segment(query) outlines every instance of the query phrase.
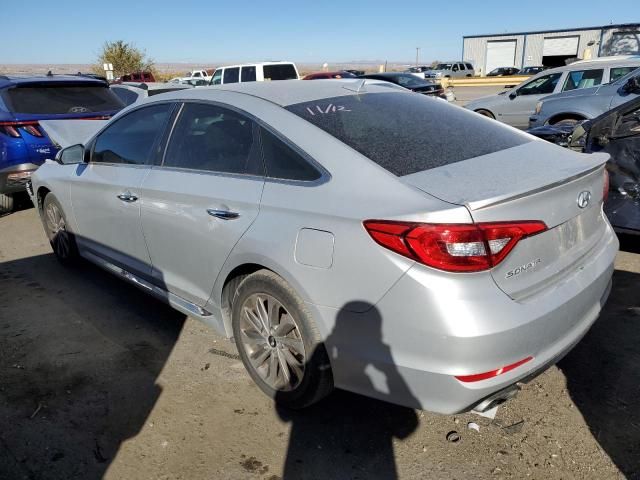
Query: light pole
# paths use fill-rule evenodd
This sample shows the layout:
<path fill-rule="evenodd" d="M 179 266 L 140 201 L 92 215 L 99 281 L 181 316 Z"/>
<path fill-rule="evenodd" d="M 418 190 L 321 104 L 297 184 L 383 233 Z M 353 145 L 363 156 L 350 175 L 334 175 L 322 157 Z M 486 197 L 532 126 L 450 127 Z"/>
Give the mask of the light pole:
<path fill-rule="evenodd" d="M 419 55 L 420 47 L 416 47 L 416 67 L 418 66 L 419 60 Z"/>

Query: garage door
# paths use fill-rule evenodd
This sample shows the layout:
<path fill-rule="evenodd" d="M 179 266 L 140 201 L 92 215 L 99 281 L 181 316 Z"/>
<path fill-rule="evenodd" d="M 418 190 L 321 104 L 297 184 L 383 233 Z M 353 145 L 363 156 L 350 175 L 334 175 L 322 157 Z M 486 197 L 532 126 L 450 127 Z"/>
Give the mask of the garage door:
<path fill-rule="evenodd" d="M 511 67 L 515 66 L 516 40 L 511 41 L 491 41 L 487 43 L 487 48 L 485 74 L 488 73 L 494 69 L 500 67 Z"/>
<path fill-rule="evenodd" d="M 544 38 L 543 56 L 576 56 L 578 52 L 579 36 L 571 36 L 567 37 Z"/>

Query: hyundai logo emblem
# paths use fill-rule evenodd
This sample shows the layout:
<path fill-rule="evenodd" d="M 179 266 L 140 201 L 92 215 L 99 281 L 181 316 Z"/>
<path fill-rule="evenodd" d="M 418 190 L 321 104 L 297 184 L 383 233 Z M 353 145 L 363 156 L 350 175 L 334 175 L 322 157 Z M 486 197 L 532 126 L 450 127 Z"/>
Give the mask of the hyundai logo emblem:
<path fill-rule="evenodd" d="M 580 209 L 581 208 L 585 208 L 589 205 L 591 198 L 591 192 L 587 191 L 583 191 L 581 192 L 580 192 L 577 198 L 577 203 Z"/>

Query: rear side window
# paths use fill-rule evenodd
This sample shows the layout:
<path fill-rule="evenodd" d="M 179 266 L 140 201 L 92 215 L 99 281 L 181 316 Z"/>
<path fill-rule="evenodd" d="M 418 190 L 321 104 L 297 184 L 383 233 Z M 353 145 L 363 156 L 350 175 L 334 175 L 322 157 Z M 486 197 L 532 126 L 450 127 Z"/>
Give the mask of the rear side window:
<path fill-rule="evenodd" d="M 97 137 L 91 161 L 93 163 L 105 163 L 139 165 L 151 163 L 155 154 L 153 147 L 159 137 L 163 132 L 170 114 L 172 106 L 168 104 L 160 104 L 139 109 L 127 114 L 110 125 Z"/>
<path fill-rule="evenodd" d="M 622 77 L 626 75 L 634 70 L 639 67 L 617 67 L 615 68 L 611 68 L 610 73 L 610 82 L 613 82 Z"/>
<path fill-rule="evenodd" d="M 418 94 L 398 93 L 374 93 L 330 98 L 288 106 L 287 109 L 325 131 L 395 175 L 402 176 L 446 165 L 513 147 L 529 142 L 528 137 L 472 112 L 452 107 L 445 102 Z"/>
<path fill-rule="evenodd" d="M 261 138 L 263 153 L 267 176 L 273 178 L 306 181 L 311 181 L 316 180 L 321 177 L 321 173 L 304 158 L 272 133 L 264 129 L 261 129 Z"/>
<path fill-rule="evenodd" d="M 229 68 L 225 69 L 224 73 L 223 82 L 224 84 L 231 83 L 238 83 L 239 79 L 239 67 L 234 67 L 236 68 Z"/>
<path fill-rule="evenodd" d="M 254 66 L 244 66 L 246 67 L 242 67 L 241 74 L 241 81 L 243 82 L 247 82 L 256 81 L 256 67 Z"/>
<path fill-rule="evenodd" d="M 604 71 L 601 69 L 595 69 L 593 70 L 571 71 L 568 74 L 563 87 L 563 91 L 568 91 L 578 89 L 589 88 L 594 86 L 601 85 Z"/>
<path fill-rule="evenodd" d="M 259 150 L 259 145 L 255 138 L 257 136 L 256 127 L 253 121 L 234 111 L 214 105 L 187 103 L 183 108 L 170 140 L 166 153 L 163 166 L 206 171 L 241 174 L 262 174 L 263 168 Z"/>
<path fill-rule="evenodd" d="M 273 65 L 264 65 L 263 68 L 264 80 L 281 80 L 298 79 L 297 74 L 295 69 L 292 64 L 275 64 Z"/>
<path fill-rule="evenodd" d="M 10 111 L 15 113 L 36 114 L 65 114 L 118 111 L 126 105 L 106 86 L 90 84 L 52 84 L 45 84 L 18 86 L 4 91 L 2 95 Z"/>

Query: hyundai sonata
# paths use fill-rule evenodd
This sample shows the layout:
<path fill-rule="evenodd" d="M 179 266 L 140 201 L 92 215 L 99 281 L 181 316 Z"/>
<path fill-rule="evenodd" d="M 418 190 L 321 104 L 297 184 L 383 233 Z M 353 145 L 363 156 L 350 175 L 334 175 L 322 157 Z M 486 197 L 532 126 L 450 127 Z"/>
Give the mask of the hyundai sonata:
<path fill-rule="evenodd" d="M 405 405 L 446 413 L 488 408 L 514 394 L 517 383 L 531 378 L 569 351 L 596 320 L 609 291 L 618 242 L 602 211 L 606 154 L 576 154 L 445 102 L 359 78 L 354 80 L 258 82 L 180 91 L 154 96 L 128 107 L 80 144 L 68 146 L 35 173 L 30 190 L 56 255 L 65 263 L 83 256 L 233 339 L 251 377 L 263 391 L 289 407 L 303 407 L 320 399 L 336 387 Z"/>

